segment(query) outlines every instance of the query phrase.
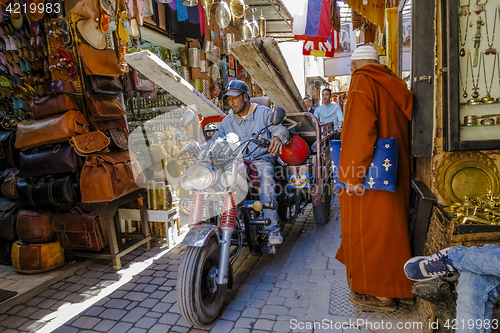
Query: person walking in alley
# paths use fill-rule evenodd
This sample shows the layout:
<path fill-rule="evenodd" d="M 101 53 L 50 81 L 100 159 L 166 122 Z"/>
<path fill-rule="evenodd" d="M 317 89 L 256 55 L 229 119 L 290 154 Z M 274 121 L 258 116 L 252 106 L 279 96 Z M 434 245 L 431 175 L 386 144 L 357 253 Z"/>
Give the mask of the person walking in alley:
<path fill-rule="evenodd" d="M 347 279 L 351 290 L 349 297 L 353 303 L 393 312 L 398 307 L 394 298 L 413 298 L 412 283 L 404 274 L 403 265 L 411 256 L 407 222 L 409 213 L 410 189 L 410 170 L 408 125 L 411 118 L 413 96 L 405 82 L 384 65 L 379 64 L 377 51 L 371 46 L 365 45 L 357 48 L 353 53 L 351 59 L 352 75 L 345 112 L 345 120 L 341 137 L 342 143 L 339 170 L 339 181 L 346 183 L 346 190 L 339 193 L 339 202 L 341 214 L 341 232 L 342 240 L 336 258 L 346 266 Z M 396 191 L 366 190 L 362 186 L 374 153 L 374 148 L 377 138 L 389 138 L 396 137 L 398 145 L 398 167 Z"/>
<path fill-rule="evenodd" d="M 331 101 L 331 89 L 325 87 L 322 91 L 322 98 L 323 104 L 314 110 L 314 116 L 318 119 L 320 123 L 333 123 L 336 134 L 335 139 L 338 139 L 342 130 L 342 126 L 344 119 L 341 107 L 336 103 Z"/>
<path fill-rule="evenodd" d="M 303 99 L 304 102 L 306 106 L 307 112 L 313 113 L 314 115 L 315 109 L 313 107 L 311 98 L 310 97 L 306 95 Z"/>
<path fill-rule="evenodd" d="M 407 261 L 404 267 L 405 273 L 409 279 L 416 281 L 425 281 L 455 273 L 459 273 L 458 282 L 456 289 L 457 293 L 456 310 L 456 333 L 492 332 L 492 328 L 499 328 L 498 319 L 492 320 L 493 305 L 500 300 L 500 245 L 488 244 L 481 247 L 473 247 L 455 246 L 438 251 L 432 256 L 415 257 Z"/>

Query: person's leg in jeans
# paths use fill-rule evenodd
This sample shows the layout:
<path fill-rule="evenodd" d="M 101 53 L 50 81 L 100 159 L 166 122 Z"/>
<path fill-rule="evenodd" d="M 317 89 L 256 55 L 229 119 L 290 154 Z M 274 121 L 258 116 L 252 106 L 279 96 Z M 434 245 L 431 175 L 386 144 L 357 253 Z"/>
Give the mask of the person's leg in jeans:
<path fill-rule="evenodd" d="M 457 303 L 456 332 L 483 332 L 490 333 L 492 327 L 500 327 L 499 321 L 492 322 L 492 309 L 495 302 L 500 299 L 500 246 L 491 244 L 480 247 L 467 247 L 459 246 L 453 247 L 448 250 L 448 256 L 452 261 L 454 267 L 459 271 L 460 275 L 458 279 L 457 292 Z"/>
<path fill-rule="evenodd" d="M 259 173 L 260 184 L 259 197 L 260 201 L 264 204 L 268 204 L 277 199 L 275 189 L 276 183 L 274 177 L 274 166 L 271 162 L 257 161 L 253 161 Z M 264 218 L 269 218 L 271 221 L 271 225 L 264 228 L 269 231 L 269 242 L 272 244 L 282 244 L 283 239 L 279 230 L 278 222 L 279 218 L 277 211 L 278 210 L 264 209 Z"/>

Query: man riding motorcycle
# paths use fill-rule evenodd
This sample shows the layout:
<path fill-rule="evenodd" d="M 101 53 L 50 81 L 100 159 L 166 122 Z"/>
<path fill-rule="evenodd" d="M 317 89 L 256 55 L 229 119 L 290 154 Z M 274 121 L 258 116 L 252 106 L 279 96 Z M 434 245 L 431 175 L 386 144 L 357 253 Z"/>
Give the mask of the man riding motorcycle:
<path fill-rule="evenodd" d="M 219 140 L 226 140 L 229 142 L 243 142 L 251 138 L 263 128 L 270 124 L 272 110 L 268 107 L 250 102 L 249 87 L 245 82 L 238 80 L 234 80 L 229 83 L 223 96 L 227 101 L 231 109 L 229 113 L 220 124 L 219 131 L 215 133 L 208 143 L 211 144 Z M 254 164 L 258 171 L 260 183 L 259 196 L 260 201 L 265 205 L 272 203 L 276 198 L 274 174 L 274 163 L 276 159 L 276 154 L 281 152 L 282 147 L 286 142 L 288 138 L 288 130 L 283 125 L 269 126 L 261 136 L 269 140 L 269 145 L 268 149 L 257 147 L 253 142 L 247 147 L 249 154 L 247 158 Z M 276 210 L 270 209 L 264 209 L 264 218 L 270 218 L 271 224 L 265 228 L 268 233 L 268 240 L 271 245 L 281 244 L 283 240 L 278 223 L 278 214 Z"/>

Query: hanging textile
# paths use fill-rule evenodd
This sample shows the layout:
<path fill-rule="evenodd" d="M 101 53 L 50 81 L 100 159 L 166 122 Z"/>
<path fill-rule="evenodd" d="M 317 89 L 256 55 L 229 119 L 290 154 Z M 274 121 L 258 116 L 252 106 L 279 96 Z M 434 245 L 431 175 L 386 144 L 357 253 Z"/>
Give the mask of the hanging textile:
<path fill-rule="evenodd" d="M 320 41 L 325 42 L 330 38 L 332 34 L 331 31 L 332 29 L 330 25 L 331 7 L 330 0 L 308 0 L 302 15 L 295 15 L 294 18 L 293 30 L 294 38 L 298 40 Z"/>
<path fill-rule="evenodd" d="M 338 48 L 338 40 L 339 40 L 337 31 L 333 31 L 331 37 L 325 42 L 305 40 L 303 46 L 303 55 L 307 55 L 321 57 L 334 57 L 335 49 Z"/>

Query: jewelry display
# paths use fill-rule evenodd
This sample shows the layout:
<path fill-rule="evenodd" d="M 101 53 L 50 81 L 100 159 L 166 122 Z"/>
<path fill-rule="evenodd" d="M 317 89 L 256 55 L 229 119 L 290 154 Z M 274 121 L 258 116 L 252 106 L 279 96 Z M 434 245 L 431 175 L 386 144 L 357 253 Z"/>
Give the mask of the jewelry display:
<path fill-rule="evenodd" d="M 493 125 L 495 124 L 495 120 L 492 118 L 484 118 L 486 119 L 482 119 L 480 123 L 482 124 L 480 125 Z"/>
<path fill-rule="evenodd" d="M 462 72 L 461 67 L 460 65 L 459 72 L 460 84 L 463 91 L 463 95 L 462 95 L 464 99 L 468 97 L 467 89 L 468 85 L 468 76 L 469 66 L 469 62 L 467 62 L 465 80 L 465 86 L 463 83 Z"/>
<path fill-rule="evenodd" d="M 464 118 L 464 125 L 467 126 L 473 126 L 477 125 L 478 121 L 477 119 L 478 119 L 476 115 L 466 115 Z"/>
<path fill-rule="evenodd" d="M 482 38 L 481 31 L 481 27 L 485 24 L 481 17 L 479 16 L 477 21 L 476 24 L 476 32 L 473 39 L 474 41 L 474 55 L 473 60 L 472 67 L 476 67 L 478 66 L 479 56 L 479 51 L 480 45 Z"/>
<path fill-rule="evenodd" d="M 485 53 L 481 54 L 483 65 L 483 69 L 484 77 L 486 92 L 486 97 L 485 97 L 480 100 L 484 103 L 495 103 L 496 99 L 492 97 L 491 96 L 490 94 L 492 89 L 494 76 L 495 76 L 495 69 L 497 62 L 497 58 L 499 58 L 495 56 L 493 65 L 491 78 L 489 86 L 488 88 L 488 84 L 486 74 L 486 63 L 484 58 L 484 54 Z"/>
<path fill-rule="evenodd" d="M 478 89 L 479 91 L 479 87 L 480 69 L 480 65 L 479 67 L 477 75 L 477 80 L 474 76 L 474 70 L 472 67 L 474 67 L 472 63 L 472 58 L 469 52 L 468 56 L 469 55 L 468 59 L 470 64 L 471 64 L 471 72 L 472 81 L 473 89 L 472 87 L 473 92 L 471 96 L 472 98 L 467 101 L 467 104 L 472 105 L 481 104 L 481 99 L 477 98 L 479 97 Z M 479 57 L 479 66 L 481 62 L 481 57 Z"/>
<path fill-rule="evenodd" d="M 461 48 L 459 53 L 461 57 L 464 57 L 466 54 L 465 48 L 469 26 L 469 19 L 471 14 L 470 9 L 470 0 L 469 0 L 468 4 L 463 6 L 460 6 L 459 17 L 465 16 L 467 17 L 466 21 L 464 39 L 463 41 L 461 31 L 459 34 Z"/>
<path fill-rule="evenodd" d="M 494 22 L 491 42 L 490 43 L 488 24 L 487 15 L 485 15 L 485 26 L 487 41 L 488 47 L 484 52 L 485 55 L 493 54 L 494 55 L 497 53 L 495 48 L 493 48 L 494 41 L 495 37 L 496 24 L 497 18 L 498 8 L 495 8 Z"/>

